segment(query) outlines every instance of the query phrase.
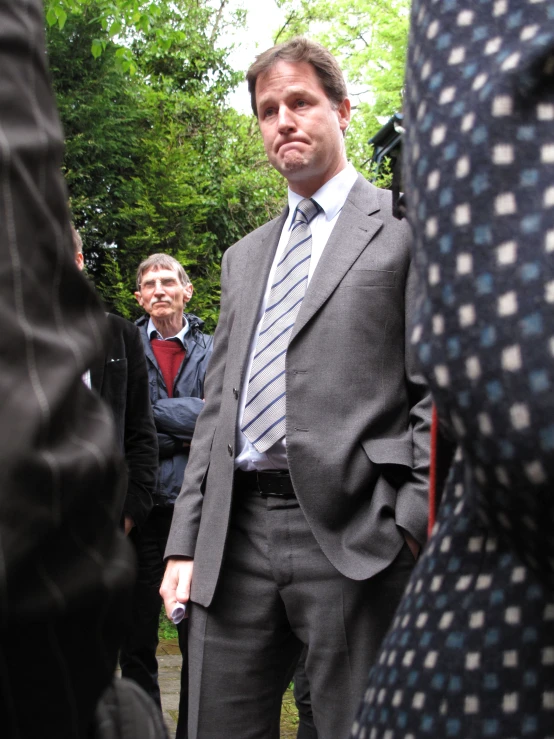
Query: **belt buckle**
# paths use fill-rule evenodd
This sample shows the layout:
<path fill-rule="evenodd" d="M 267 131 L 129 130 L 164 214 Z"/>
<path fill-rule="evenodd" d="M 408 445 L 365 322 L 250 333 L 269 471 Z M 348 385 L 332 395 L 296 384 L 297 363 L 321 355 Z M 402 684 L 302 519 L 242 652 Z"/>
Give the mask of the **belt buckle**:
<path fill-rule="evenodd" d="M 268 492 L 263 490 L 260 481 L 260 471 L 256 470 L 256 480 L 258 492 L 261 497 L 265 499 L 269 497 L 274 495 L 274 493 Z M 266 472 L 263 474 L 272 474 Z"/>
<path fill-rule="evenodd" d="M 275 490 L 266 491 L 262 490 L 260 483 L 260 472 L 256 471 L 257 488 L 259 493 L 262 498 L 266 499 L 269 497 L 275 497 L 285 499 L 291 497 L 295 497 L 288 492 L 281 491 Z M 262 473 L 268 477 L 274 477 L 276 481 L 286 476 L 282 472 L 278 471 L 273 472 L 271 471 L 265 471 Z M 288 475 L 286 475 L 287 479 L 290 479 Z"/>

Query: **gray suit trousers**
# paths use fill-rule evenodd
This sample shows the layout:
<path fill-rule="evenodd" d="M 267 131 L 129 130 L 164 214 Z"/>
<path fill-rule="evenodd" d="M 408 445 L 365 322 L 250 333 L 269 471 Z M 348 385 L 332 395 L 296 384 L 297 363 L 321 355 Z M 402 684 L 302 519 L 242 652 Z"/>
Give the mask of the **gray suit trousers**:
<path fill-rule="evenodd" d="M 212 604 L 208 608 L 192 604 L 189 631 L 190 702 L 189 709 L 189 739 L 277 739 L 283 686 L 297 659 L 303 644 L 307 645 L 306 671 L 311 685 L 314 720 L 320 739 L 340 739 L 348 736 L 369 669 L 390 622 L 415 561 L 406 544 L 389 568 L 368 581 L 353 581 L 338 572 L 326 558 L 314 537 L 296 499 L 263 498 L 253 490 L 236 491 L 222 571 Z"/>

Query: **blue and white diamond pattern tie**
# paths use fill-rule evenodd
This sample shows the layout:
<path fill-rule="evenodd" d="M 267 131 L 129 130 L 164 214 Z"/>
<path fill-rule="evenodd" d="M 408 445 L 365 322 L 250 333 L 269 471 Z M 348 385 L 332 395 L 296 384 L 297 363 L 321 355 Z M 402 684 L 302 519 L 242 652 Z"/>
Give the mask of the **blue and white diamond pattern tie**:
<path fill-rule="evenodd" d="M 248 388 L 241 430 L 259 452 L 264 452 L 285 435 L 286 426 L 285 422 L 286 390 L 285 373 L 286 353 L 290 338 L 307 286 L 312 244 L 310 224 L 321 208 L 312 199 L 304 199 L 298 204 L 293 220 L 290 237 L 282 258 L 277 266 L 255 351 Z"/>

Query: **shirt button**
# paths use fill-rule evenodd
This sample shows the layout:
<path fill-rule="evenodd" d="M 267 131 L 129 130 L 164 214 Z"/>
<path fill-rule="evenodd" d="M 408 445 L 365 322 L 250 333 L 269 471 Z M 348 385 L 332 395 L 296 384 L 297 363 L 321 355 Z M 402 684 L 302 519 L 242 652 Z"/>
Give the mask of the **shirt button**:
<path fill-rule="evenodd" d="M 233 455 L 233 447 L 229 444 L 227 448 L 228 450 L 229 455 L 232 457 Z"/>
<path fill-rule="evenodd" d="M 233 391 L 232 391 L 235 398 L 236 399 L 238 399 L 239 393 L 237 388 L 233 388 Z"/>

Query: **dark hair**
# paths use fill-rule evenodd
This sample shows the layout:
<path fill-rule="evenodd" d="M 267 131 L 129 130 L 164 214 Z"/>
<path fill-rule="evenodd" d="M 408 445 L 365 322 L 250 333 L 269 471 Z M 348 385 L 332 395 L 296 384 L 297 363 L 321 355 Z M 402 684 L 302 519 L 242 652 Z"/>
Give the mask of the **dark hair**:
<path fill-rule="evenodd" d="M 347 89 L 343 74 L 334 56 L 324 47 L 320 44 L 303 37 L 296 37 L 291 40 L 273 47 L 257 56 L 255 61 L 248 70 L 246 77 L 251 98 L 252 109 L 257 118 L 256 94 L 255 89 L 258 76 L 266 72 L 279 61 L 294 62 L 306 62 L 312 65 L 319 80 L 329 99 L 334 105 L 339 106 L 347 96 Z"/>
<path fill-rule="evenodd" d="M 176 272 L 182 285 L 185 287 L 191 283 L 189 278 L 182 265 L 173 257 L 167 254 L 161 253 L 156 253 L 141 262 L 137 270 L 137 276 L 136 281 L 137 291 L 140 291 L 141 285 L 141 281 L 143 274 L 150 270 L 156 271 L 162 269 L 168 269 Z"/>

